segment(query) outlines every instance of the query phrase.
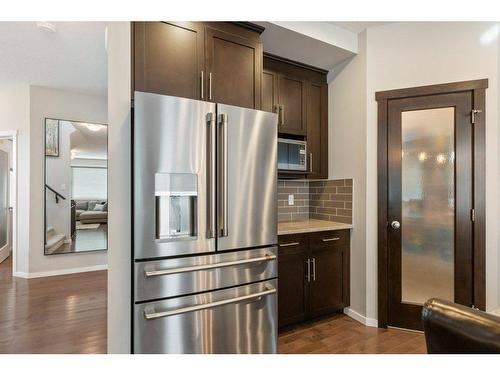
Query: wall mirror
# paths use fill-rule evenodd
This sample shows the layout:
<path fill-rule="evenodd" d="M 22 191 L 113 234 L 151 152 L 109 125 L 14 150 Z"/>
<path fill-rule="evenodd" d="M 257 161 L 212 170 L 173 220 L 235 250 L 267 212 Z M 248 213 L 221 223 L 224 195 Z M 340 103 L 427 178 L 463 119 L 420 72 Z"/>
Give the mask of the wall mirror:
<path fill-rule="evenodd" d="M 107 187 L 107 126 L 103 124 L 89 123 L 47 118 L 45 124 L 45 226 L 44 255 L 71 254 L 92 251 L 107 251 L 108 194 Z"/>

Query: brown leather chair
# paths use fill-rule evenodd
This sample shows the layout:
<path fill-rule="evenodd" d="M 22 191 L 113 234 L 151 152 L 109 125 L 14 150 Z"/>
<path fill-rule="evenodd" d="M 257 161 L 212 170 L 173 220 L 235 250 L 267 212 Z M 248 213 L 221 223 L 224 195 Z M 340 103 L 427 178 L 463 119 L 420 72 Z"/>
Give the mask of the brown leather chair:
<path fill-rule="evenodd" d="M 433 298 L 426 302 L 422 311 L 422 317 L 428 353 L 435 354 L 500 353 L 500 317 L 464 306 L 446 301 L 441 299 Z"/>

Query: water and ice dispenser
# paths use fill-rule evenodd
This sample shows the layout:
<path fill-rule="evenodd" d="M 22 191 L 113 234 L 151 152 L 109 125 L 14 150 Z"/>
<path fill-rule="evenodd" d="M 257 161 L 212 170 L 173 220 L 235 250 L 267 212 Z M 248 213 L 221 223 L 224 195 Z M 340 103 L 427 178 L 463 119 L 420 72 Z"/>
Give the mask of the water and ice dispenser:
<path fill-rule="evenodd" d="M 156 173 L 155 179 L 156 219 L 156 237 L 158 240 L 171 241 L 189 239 L 194 239 L 197 235 L 197 174 L 171 173 Z"/>

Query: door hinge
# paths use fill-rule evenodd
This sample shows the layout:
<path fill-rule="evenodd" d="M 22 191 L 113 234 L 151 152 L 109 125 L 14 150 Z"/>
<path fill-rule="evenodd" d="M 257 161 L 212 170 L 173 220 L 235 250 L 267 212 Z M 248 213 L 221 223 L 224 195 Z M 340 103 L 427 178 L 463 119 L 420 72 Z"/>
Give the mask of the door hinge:
<path fill-rule="evenodd" d="M 470 211 L 470 217 L 472 222 L 476 221 L 475 220 L 475 210 L 472 208 Z"/>
<path fill-rule="evenodd" d="M 482 110 L 476 109 L 472 109 L 471 112 L 471 123 L 474 124 L 475 124 L 476 116 L 477 114 L 482 113 Z"/>

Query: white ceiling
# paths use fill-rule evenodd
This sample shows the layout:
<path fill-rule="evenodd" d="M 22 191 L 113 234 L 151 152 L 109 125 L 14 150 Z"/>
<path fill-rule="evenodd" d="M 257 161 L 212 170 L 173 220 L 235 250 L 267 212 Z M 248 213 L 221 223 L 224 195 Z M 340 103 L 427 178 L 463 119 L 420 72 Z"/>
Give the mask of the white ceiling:
<path fill-rule="evenodd" d="M 79 122 L 68 122 L 74 127 L 75 131 L 71 133 L 70 138 L 71 151 L 74 158 L 97 159 L 107 159 L 107 126 L 103 125 L 83 123 Z M 97 125 L 101 128 L 97 131 L 91 131 L 88 126 Z"/>
<path fill-rule="evenodd" d="M 5 82 L 20 81 L 35 85 L 52 87 L 70 91 L 74 91 L 92 94 L 107 95 L 107 56 L 105 48 L 105 30 L 106 22 L 53 22 L 57 29 L 54 34 L 38 28 L 35 22 L 0 22 L 0 80 Z"/>
<path fill-rule="evenodd" d="M 329 22 L 337 26 L 353 32 L 357 34 L 358 34 L 362 32 L 368 28 L 371 27 L 384 25 L 390 23 L 388 22 Z"/>

